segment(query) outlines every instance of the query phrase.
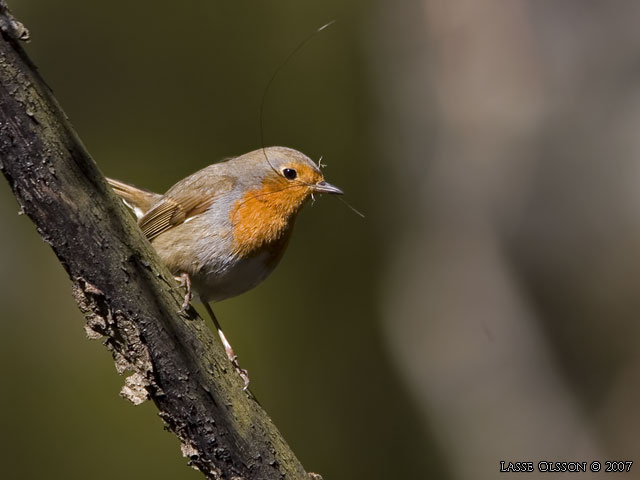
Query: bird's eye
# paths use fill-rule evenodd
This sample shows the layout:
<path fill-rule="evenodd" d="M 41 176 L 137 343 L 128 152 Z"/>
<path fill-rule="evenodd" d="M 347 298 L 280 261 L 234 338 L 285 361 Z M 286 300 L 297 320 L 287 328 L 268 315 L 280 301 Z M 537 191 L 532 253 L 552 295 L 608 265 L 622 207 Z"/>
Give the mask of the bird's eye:
<path fill-rule="evenodd" d="M 290 179 L 288 180 L 293 180 L 297 177 L 297 173 L 295 169 L 289 168 L 284 168 L 282 172 L 285 178 Z"/>

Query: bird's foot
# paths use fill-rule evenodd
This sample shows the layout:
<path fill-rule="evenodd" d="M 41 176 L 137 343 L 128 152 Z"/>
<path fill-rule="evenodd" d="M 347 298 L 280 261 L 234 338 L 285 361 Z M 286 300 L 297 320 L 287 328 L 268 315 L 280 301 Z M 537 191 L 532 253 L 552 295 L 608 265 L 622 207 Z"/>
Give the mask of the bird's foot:
<path fill-rule="evenodd" d="M 241 377 L 243 379 L 244 383 L 243 391 L 247 391 L 248 387 L 249 387 L 250 381 L 247 370 L 240 367 L 237 359 L 237 355 L 233 355 L 229 356 L 229 352 L 226 352 L 230 360 L 236 371 Z"/>
<path fill-rule="evenodd" d="M 181 308 L 181 313 L 185 313 L 189 306 L 192 299 L 191 285 L 191 281 L 189 276 L 187 273 L 183 273 L 179 276 L 174 278 L 179 282 L 180 286 L 185 289 L 185 294 L 184 301 Z"/>
<path fill-rule="evenodd" d="M 234 353 L 233 349 L 221 329 L 218 329 L 218 333 L 220 337 L 228 357 L 237 373 L 240 375 L 244 382 L 243 390 L 247 391 L 250 381 L 247 370 L 240 367 L 238 360 L 238 356 Z"/>
<path fill-rule="evenodd" d="M 235 354 L 231 345 L 224 334 L 220 325 L 213 311 L 208 303 L 204 301 L 205 308 L 209 314 L 216 328 L 227 355 L 237 373 L 240 375 L 244 382 L 243 390 L 247 392 L 250 382 L 247 370 L 240 367 L 237 355 Z"/>

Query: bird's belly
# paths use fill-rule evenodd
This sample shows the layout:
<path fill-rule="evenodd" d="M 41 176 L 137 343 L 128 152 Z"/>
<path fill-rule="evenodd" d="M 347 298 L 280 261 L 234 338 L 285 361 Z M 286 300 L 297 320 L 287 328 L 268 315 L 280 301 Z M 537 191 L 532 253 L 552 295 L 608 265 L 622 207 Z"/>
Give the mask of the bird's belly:
<path fill-rule="evenodd" d="M 191 279 L 193 291 L 202 302 L 219 301 L 239 295 L 255 287 L 271 273 L 275 267 L 272 255 L 267 251 L 252 256 L 235 260 L 211 272 L 202 271 L 193 274 Z"/>

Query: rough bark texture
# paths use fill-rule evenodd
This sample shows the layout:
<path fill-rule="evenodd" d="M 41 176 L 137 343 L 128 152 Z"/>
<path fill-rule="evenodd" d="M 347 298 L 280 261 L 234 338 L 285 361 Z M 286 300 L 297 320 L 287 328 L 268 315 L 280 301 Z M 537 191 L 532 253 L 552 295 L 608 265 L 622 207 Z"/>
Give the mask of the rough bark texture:
<path fill-rule="evenodd" d="M 45 241 L 49 243 L 72 280 L 74 296 L 87 319 L 87 331 L 92 335 L 105 337 L 105 344 L 113 353 L 118 371 L 130 373 L 121 394 L 135 403 L 152 398 L 167 425 L 182 441 L 184 455 L 209 478 L 282 479 L 305 479 L 309 477 L 269 418 L 253 398 L 242 391 L 243 383 L 230 364 L 219 342 L 193 310 L 184 315 L 179 314 L 182 298 L 171 275 L 161 264 L 135 223 L 107 185 L 101 173 L 82 145 L 52 95 L 19 45 L 17 40 L 28 38 L 28 31 L 8 13 L 4 0 L 0 1 L 0 167 L 23 210 L 33 221 Z"/>

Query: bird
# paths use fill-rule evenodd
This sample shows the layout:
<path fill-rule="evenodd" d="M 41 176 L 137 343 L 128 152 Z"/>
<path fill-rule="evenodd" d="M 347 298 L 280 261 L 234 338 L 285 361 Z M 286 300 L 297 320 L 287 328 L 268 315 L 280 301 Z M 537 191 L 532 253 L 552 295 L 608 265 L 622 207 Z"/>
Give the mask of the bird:
<path fill-rule="evenodd" d="M 182 310 L 187 309 L 193 296 L 204 305 L 216 328 L 230 360 L 245 382 L 245 391 L 249 384 L 248 372 L 241 368 L 230 344 L 226 338 L 210 304 L 239 295 L 257 286 L 275 269 L 287 248 L 299 210 L 316 194 L 344 194 L 341 189 L 325 181 L 321 168 L 304 154 L 292 148 L 275 146 L 261 148 L 237 157 L 209 165 L 179 181 L 162 195 L 110 178 L 106 178 L 114 191 L 135 214 L 140 228 L 163 262 L 186 292 Z"/>

